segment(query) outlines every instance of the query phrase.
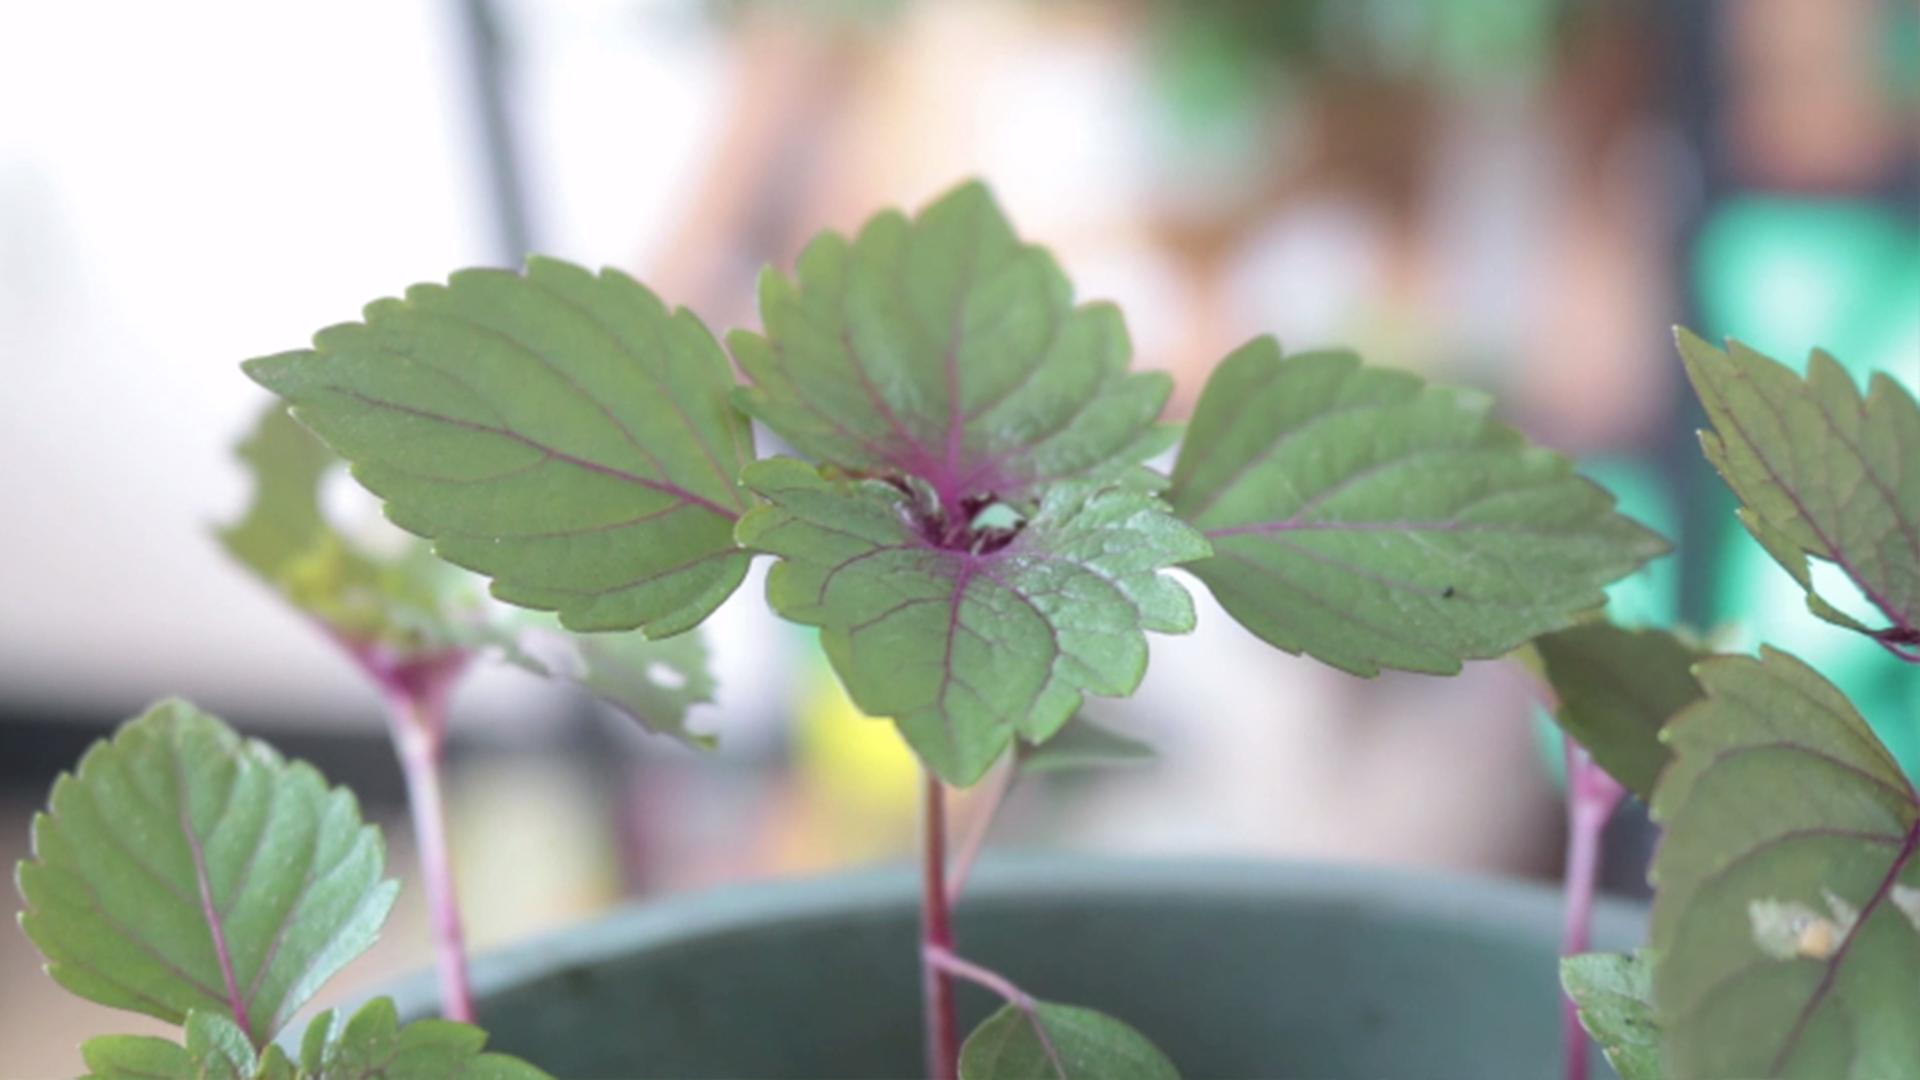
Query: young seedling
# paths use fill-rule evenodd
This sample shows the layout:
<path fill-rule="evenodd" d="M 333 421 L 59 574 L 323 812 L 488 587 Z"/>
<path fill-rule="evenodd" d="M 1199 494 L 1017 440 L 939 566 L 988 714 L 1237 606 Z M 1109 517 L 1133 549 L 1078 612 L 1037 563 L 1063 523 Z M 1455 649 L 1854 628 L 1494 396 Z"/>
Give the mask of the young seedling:
<path fill-rule="evenodd" d="M 1655 894 L 1650 948 L 1629 956 L 1578 956 L 1565 961 L 1562 980 L 1623 1080 L 1693 1080 L 1712 1077 L 1901 1076 L 1920 1060 L 1920 844 L 1920 794 L 1844 695 L 1802 661 L 1764 645 L 1757 656 L 1701 657 L 1690 668 L 1701 693 L 1688 705 L 1668 672 L 1653 681 L 1674 691 L 1648 709 L 1595 710 L 1568 727 L 1615 776 L 1649 801 L 1665 832 L 1651 871 Z M 1864 398 L 1849 375 L 1824 352 L 1812 355 L 1806 378 L 1736 343 L 1723 352 L 1682 331 L 1680 351 L 1715 428 L 1701 435 L 1707 454 L 1743 502 L 1739 519 L 1804 588 L 1816 615 L 1866 635 L 1905 661 L 1920 662 L 1914 631 L 1920 622 L 1920 405 L 1887 374 L 1875 374 Z M 1833 563 L 1860 587 L 1885 626 L 1843 612 L 1812 590 L 1809 556 Z"/>
<path fill-rule="evenodd" d="M 486 1033 L 467 1024 L 433 1019 L 400 1026 L 391 1000 L 377 998 L 348 1018 L 329 1011 L 311 1020 L 293 1057 L 275 1042 L 295 1013 L 328 979 L 373 943 L 399 888 L 384 878 L 384 846 L 377 827 L 363 823 L 351 792 L 329 787 L 317 772 L 180 701 L 156 705 L 89 750 L 75 771 L 56 781 L 48 809 L 33 821 L 33 858 L 17 865 L 17 885 L 27 904 L 20 925 L 48 960 L 48 972 L 62 987 L 99 1004 L 146 1014 L 183 1028 L 184 1043 L 151 1035 L 91 1038 L 81 1049 L 90 1080 L 545 1080 L 539 1068 L 484 1049 Z"/>
<path fill-rule="evenodd" d="M 266 412 L 239 452 L 255 478 L 254 501 L 240 521 L 219 531 L 223 546 L 340 646 L 381 694 L 407 789 L 423 883 L 426 888 L 445 1016 L 470 1023 L 474 1018 L 461 915 L 452 869 L 441 791 L 442 762 L 449 701 L 458 680 L 480 656 L 498 656 L 529 671 L 578 683 L 649 728 L 698 745 L 706 741 L 685 728 L 686 713 L 693 704 L 712 701 L 713 686 L 700 637 L 694 633 L 656 644 L 634 634 L 574 637 L 532 615 L 504 608 L 485 597 L 475 578 L 431 555 L 425 544 L 408 537 L 398 550 L 385 553 L 329 523 L 320 503 L 323 480 L 340 461 L 277 404 Z"/>
<path fill-rule="evenodd" d="M 1178 564 L 1200 579 L 1239 622 L 1273 645 L 1366 676 L 1388 667 L 1445 675 L 1569 625 L 1603 602 L 1602 588 L 1665 549 L 1659 538 L 1613 512 L 1611 497 L 1489 415 L 1488 400 L 1327 351 L 1289 356 L 1263 338 L 1231 355 L 1208 381 L 1170 479 L 1143 465 L 1177 439 L 1158 419 L 1172 387 L 1163 373 L 1130 373 L 1126 330 L 1112 305 L 1079 304 L 1051 255 L 1019 240 L 983 186 L 967 184 L 913 216 L 883 212 L 850 238 L 827 232 L 807 247 L 790 277 L 769 270 L 760 283 L 761 332 L 735 331 L 726 341 L 749 385 L 736 391 L 726 353 L 701 324 L 624 275 L 534 258 L 523 274 L 475 269 L 367 307 L 363 321 L 322 330 L 312 349 L 255 360 L 246 369 L 346 458 L 399 525 L 430 539 L 441 556 L 491 577 L 498 599 L 552 612 L 571 630 L 638 630 L 661 638 L 693 628 L 736 588 L 754 554 L 772 555 L 767 600 L 784 617 L 815 628 L 837 675 L 862 711 L 892 719 L 926 768 L 922 951 L 930 1076 L 1001 1080 L 1039 1059 L 1060 1076 L 1172 1075 L 1119 1023 L 1040 1002 L 958 952 L 946 879 L 945 789 L 974 784 L 1018 744 L 1045 745 L 1089 695 L 1127 696 L 1139 685 L 1147 659 L 1146 631 L 1185 633 L 1195 624 L 1191 596 L 1163 571 Z M 975 1033 L 977 1050 L 961 1053 L 950 986 L 956 976 L 999 990 L 1013 1007 Z M 754 460 L 749 414 L 802 456 Z"/>

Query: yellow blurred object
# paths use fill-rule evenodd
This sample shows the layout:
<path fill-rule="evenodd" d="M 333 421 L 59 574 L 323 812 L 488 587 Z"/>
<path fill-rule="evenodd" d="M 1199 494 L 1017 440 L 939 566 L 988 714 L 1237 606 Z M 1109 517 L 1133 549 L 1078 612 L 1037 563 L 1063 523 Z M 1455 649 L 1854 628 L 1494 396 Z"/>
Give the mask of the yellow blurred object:
<path fill-rule="evenodd" d="M 915 818 L 921 769 L 892 722 L 867 716 L 850 700 L 832 674 L 822 667 L 810 676 L 798 712 L 797 772 L 806 793 L 835 808 L 832 816 L 890 822 Z"/>

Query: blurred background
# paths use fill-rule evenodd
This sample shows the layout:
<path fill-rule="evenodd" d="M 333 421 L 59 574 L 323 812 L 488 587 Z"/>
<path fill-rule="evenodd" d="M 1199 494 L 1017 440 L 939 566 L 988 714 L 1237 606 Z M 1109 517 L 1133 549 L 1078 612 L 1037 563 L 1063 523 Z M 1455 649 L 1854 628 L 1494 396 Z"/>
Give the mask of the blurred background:
<path fill-rule="evenodd" d="M 1920 383 L 1920 8 L 1907 0 L 1378 0 L 727 2 L 716 0 L 336 0 L 329 4 L 0 2 L 0 858 L 25 854 L 29 815 L 87 743 L 162 695 L 180 693 L 354 787 L 388 831 L 395 873 L 411 873 L 401 785 L 374 692 L 331 643 L 225 556 L 210 530 L 241 512 L 250 486 L 231 449 L 267 402 L 236 364 L 291 347 L 373 299 L 469 265 L 515 266 L 528 251 L 627 269 L 718 327 L 753 324 L 752 278 L 824 227 L 850 229 L 881 206 L 915 207 L 967 176 L 987 179 L 1024 235 L 1054 248 L 1083 296 L 1120 302 L 1141 363 L 1175 373 L 1181 419 L 1214 361 L 1250 335 L 1272 331 L 1290 348 L 1350 344 L 1377 362 L 1490 389 L 1512 424 L 1572 454 L 1681 552 L 1615 589 L 1614 615 L 1628 622 L 1708 627 L 1736 648 L 1765 637 L 1834 676 L 1913 770 L 1920 757 L 1920 678 L 1875 646 L 1806 615 L 1800 592 L 1745 535 L 1696 448 L 1697 416 L 1669 340 L 1673 323 L 1743 340 L 1794 365 L 1821 344 L 1851 369 Z M 459 881 L 479 948 L 577 920 L 636 896 L 903 857 L 911 843 L 917 775 L 889 725 L 860 718 L 841 697 L 810 635 L 765 613 L 756 575 L 708 627 L 722 689 L 695 723 L 721 740 L 710 755 L 647 736 L 584 698 L 491 667 L 465 682 L 453 708 L 449 796 Z M 1021 783 L 995 833 L 995 847 L 1362 860 L 1545 878 L 1557 872 L 1563 826 L 1532 684 L 1513 664 L 1476 664 L 1457 680 L 1390 675 L 1366 682 L 1274 652 L 1235 627 L 1202 593 L 1200 632 L 1158 640 L 1142 692 L 1088 713 L 1157 747 L 1151 765 Z M 70 1075 L 85 1035 L 147 1026 L 55 993 L 22 936 L 0 930 L 0 1075 Z M 426 963 L 424 911 L 409 887 L 377 953 L 336 982 L 331 997 Z M 1612 831 L 1614 888 L 1640 889 L 1648 832 L 1629 817 Z"/>

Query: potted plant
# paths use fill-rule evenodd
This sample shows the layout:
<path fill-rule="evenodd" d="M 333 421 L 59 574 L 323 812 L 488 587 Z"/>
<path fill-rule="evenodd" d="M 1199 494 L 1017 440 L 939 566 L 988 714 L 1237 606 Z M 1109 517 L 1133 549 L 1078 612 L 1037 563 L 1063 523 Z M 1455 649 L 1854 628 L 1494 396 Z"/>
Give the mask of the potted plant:
<path fill-rule="evenodd" d="M 670 645 L 736 589 L 751 557 L 773 556 L 767 599 L 780 615 L 815 628 L 854 703 L 895 723 L 926 768 L 921 873 L 669 901 L 478 967 L 478 1010 L 500 1045 L 563 1075 L 1109 1077 L 1257 1075 L 1501 1075 L 1541 1069 L 1558 1039 L 1552 956 L 1589 936 L 1595 834 L 1625 787 L 1652 796 L 1657 817 L 1707 798 L 1766 800 L 1754 783 L 1725 795 L 1692 732 L 1783 730 L 1732 691 L 1776 676 L 1819 696 L 1782 658 L 1706 660 L 1682 637 L 1593 623 L 1605 587 L 1665 549 L 1568 463 L 1490 418 L 1486 399 L 1327 352 L 1287 356 L 1268 338 L 1248 344 L 1219 365 L 1183 435 L 1158 423 L 1169 380 L 1129 371 L 1125 329 L 1110 305 L 1079 305 L 1050 255 L 1018 239 L 982 186 L 964 185 L 913 217 L 881 213 L 850 239 L 828 232 L 760 288 L 762 331 L 716 338 L 628 277 L 536 258 L 523 274 L 467 270 L 317 334 L 313 348 L 247 364 L 437 555 L 491 578 L 493 594 L 586 635 L 636 631 Z M 947 788 L 1136 749 L 1075 717 L 1085 696 L 1130 694 L 1147 663 L 1146 633 L 1190 630 L 1191 597 L 1162 571 L 1177 564 L 1197 577 L 1242 625 L 1273 645 L 1363 676 L 1388 667 L 1440 675 L 1520 649 L 1558 692 L 1560 722 L 1592 753 L 1570 752 L 1569 918 L 1552 898 L 1521 887 L 1357 872 L 1211 866 L 1008 865 L 957 905 L 978 837 L 949 855 Z M 1869 631 L 1897 652 L 1912 651 L 1920 555 L 1898 542 L 1920 516 L 1920 473 L 1897 468 L 1920 453 L 1920 411 L 1888 378 L 1848 400 L 1821 362 L 1807 385 L 1687 342 L 1690 368 L 1723 432 L 1708 448 L 1749 504 L 1748 525 L 1804 582 L 1806 554 L 1869 572 L 1891 626 Z M 1704 971 L 1672 931 L 1672 885 L 1752 838 L 1696 828 L 1681 810 L 1662 853 L 1652 961 L 1570 961 L 1567 982 L 1614 1060 L 1633 1070 L 1637 1046 L 1656 1045 L 1661 1076 L 1692 1077 L 1754 1040 L 1664 1008 Z M 1720 959 L 1826 931 L 1831 972 L 1863 929 L 1900 944 L 1904 855 L 1874 895 L 1787 858 L 1750 938 L 1716 939 Z M 1815 402 L 1784 409 L 1808 428 L 1726 437 L 1751 404 L 1748 381 Z M 1839 999 L 1896 1009 L 1917 968 L 1910 957 Z M 1779 971 L 1747 965 L 1725 976 L 1754 1008 L 1785 1009 Z M 1883 1021 L 1859 1060 L 1897 1060 L 1899 1025 Z M 1633 912 L 1603 907 L 1599 935 L 1618 944 L 1635 932 Z M 749 416 L 802 456 L 757 458 Z M 1786 475 L 1751 466 L 1776 447 L 1808 457 Z M 1585 1038 L 1568 1028 L 1568 1074 L 1586 1069 Z M 1840 805 L 1860 799 L 1835 776 L 1814 787 Z M 1865 503 L 1860 475 L 1889 481 L 1887 500 Z M 1180 441 L 1170 477 L 1144 464 Z M 1635 1011 L 1649 969 L 1660 1009 Z M 1811 1067 L 1784 1050 L 1767 1075 Z M 1872 793 L 1893 800 L 1893 778 L 1873 773 Z M 1845 501 L 1817 486 L 1852 478 Z M 1822 886 L 1836 902 L 1807 915 Z M 1680 709 L 1671 750 L 1659 734 Z M 402 988 L 410 1012 L 429 996 Z"/>

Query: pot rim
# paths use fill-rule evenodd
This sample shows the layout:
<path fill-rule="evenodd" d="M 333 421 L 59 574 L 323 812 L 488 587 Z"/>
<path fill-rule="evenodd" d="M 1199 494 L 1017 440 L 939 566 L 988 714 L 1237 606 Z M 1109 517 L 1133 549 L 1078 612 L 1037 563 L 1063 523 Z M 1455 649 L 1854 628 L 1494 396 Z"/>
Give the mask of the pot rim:
<path fill-rule="evenodd" d="M 1564 914 L 1560 890 L 1533 879 L 1321 860 L 1018 853 L 983 857 L 954 916 L 963 922 L 985 908 L 1016 908 L 1038 900 L 1109 898 L 1156 904 L 1195 899 L 1356 908 L 1371 916 L 1440 922 L 1490 935 L 1559 938 Z M 639 899 L 596 916 L 537 934 L 477 955 L 470 968 L 476 999 L 615 957 L 779 924 L 800 925 L 917 907 L 919 876 L 912 866 L 892 865 L 730 883 Z M 1645 940 L 1648 908 L 1644 902 L 1601 896 L 1593 908 L 1595 948 L 1631 946 Z M 414 973 L 352 998 L 354 1005 L 376 996 L 392 996 L 404 1017 L 434 1015 L 439 997 L 431 970 Z"/>

